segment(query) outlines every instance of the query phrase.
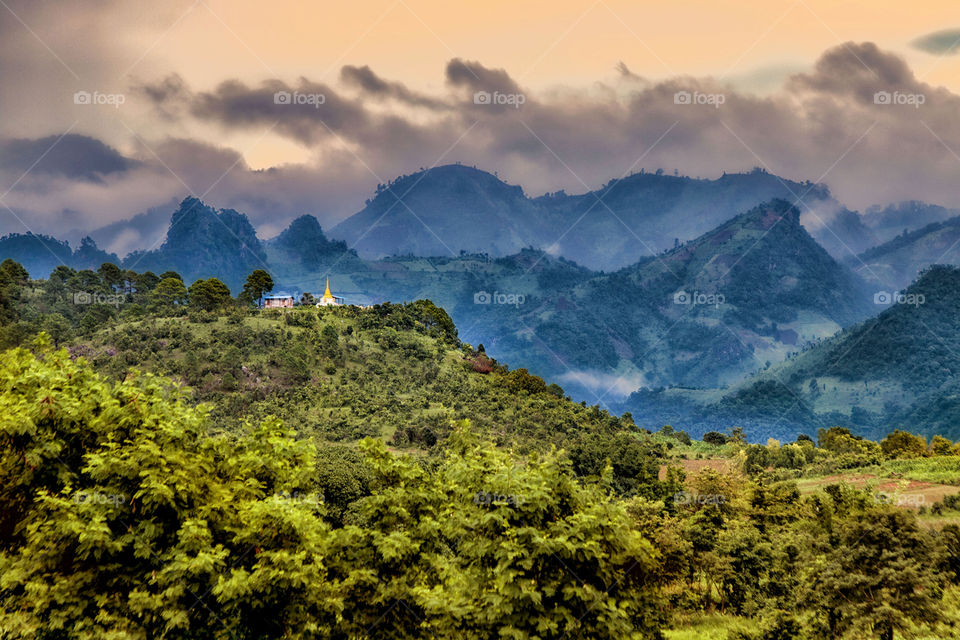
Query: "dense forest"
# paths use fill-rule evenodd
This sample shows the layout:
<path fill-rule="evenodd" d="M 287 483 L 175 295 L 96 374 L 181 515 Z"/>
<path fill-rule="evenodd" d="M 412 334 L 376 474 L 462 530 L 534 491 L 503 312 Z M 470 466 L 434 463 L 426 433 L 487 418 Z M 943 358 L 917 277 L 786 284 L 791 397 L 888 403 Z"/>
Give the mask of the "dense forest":
<path fill-rule="evenodd" d="M 482 346 L 464 343 L 446 311 L 425 300 L 399 305 L 261 310 L 256 303 L 273 285 L 266 273 L 252 272 L 236 296 L 216 277 L 188 284 L 176 273 L 134 273 L 105 262 L 97 271 L 57 267 L 46 280 L 32 280 L 20 265 L 7 259 L 0 271 L 0 638 L 553 638 L 728 638 L 732 640 L 950 638 L 960 632 L 960 445 L 895 430 L 875 443 L 839 426 L 822 427 L 791 442 L 750 443 L 738 427 L 692 440 L 681 425 L 645 424 L 570 400 L 559 386 L 490 358 Z"/>

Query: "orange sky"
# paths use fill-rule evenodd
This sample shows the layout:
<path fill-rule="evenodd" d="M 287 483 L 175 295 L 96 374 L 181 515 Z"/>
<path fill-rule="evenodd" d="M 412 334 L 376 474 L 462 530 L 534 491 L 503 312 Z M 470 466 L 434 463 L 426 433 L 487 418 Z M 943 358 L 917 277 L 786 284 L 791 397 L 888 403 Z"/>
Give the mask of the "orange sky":
<path fill-rule="evenodd" d="M 503 67 L 529 87 L 586 82 L 608 75 L 620 59 L 638 74 L 654 78 L 677 74 L 725 76 L 736 79 L 757 71 L 808 66 L 823 50 L 843 41 L 875 41 L 880 47 L 904 54 L 917 73 L 933 83 L 960 89 L 960 55 L 944 58 L 910 49 L 908 42 L 925 33 L 960 26 L 954 0 L 932 0 L 911 3 L 878 0 L 860 2 L 829 0 L 687 0 L 664 2 L 620 0 L 579 1 L 543 0 L 464 2 L 457 3 L 435 0 L 371 0 L 343 3 L 274 0 L 268 3 L 209 0 L 204 5 L 187 2 L 142 15 L 139 28 L 124 31 L 132 52 L 154 43 L 144 62 L 164 60 L 194 85 L 207 86 L 228 77 L 275 76 L 293 78 L 303 75 L 333 79 L 341 64 L 368 64 L 380 74 L 424 89 L 441 84 L 443 63 L 453 56 L 478 60 L 489 66 Z M 206 42 L 202 61 L 197 59 L 198 42 Z"/>
<path fill-rule="evenodd" d="M 590 1 L 550 0 L 442 2 L 438 0 L 365 0 L 361 2 L 309 2 L 305 0 L 240 1 L 236 0 L 177 0 L 130 8 L 97 26 L 116 43 L 126 74 L 120 82 L 148 81 L 175 71 L 193 88 L 206 91 L 229 77 L 253 83 L 270 77 L 292 82 L 302 75 L 317 81 L 334 82 L 343 64 L 368 65 L 380 76 L 431 92 L 442 88 L 445 62 L 455 57 L 478 61 L 488 67 L 503 68 L 524 87 L 581 86 L 612 77 L 619 60 L 635 73 L 653 80 L 675 75 L 714 76 L 759 93 L 774 90 L 788 74 L 809 68 L 823 51 L 845 41 L 874 41 L 882 48 L 902 55 L 921 79 L 960 92 L 960 55 L 943 57 L 915 50 L 908 44 L 920 35 L 960 26 L 954 0 L 926 0 L 921 2 L 810 0 L 604 0 Z M 244 155 L 253 167 L 306 160 L 308 151 L 281 138 L 232 135 L 228 142 L 246 150 Z"/>

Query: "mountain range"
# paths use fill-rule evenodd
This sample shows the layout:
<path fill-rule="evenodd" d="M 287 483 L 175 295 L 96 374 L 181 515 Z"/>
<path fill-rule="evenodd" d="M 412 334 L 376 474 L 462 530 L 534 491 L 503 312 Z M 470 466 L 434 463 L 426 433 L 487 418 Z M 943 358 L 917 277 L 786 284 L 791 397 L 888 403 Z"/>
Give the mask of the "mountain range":
<path fill-rule="evenodd" d="M 714 180 L 642 172 L 608 182 L 599 189 L 575 196 L 560 191 L 528 199 L 521 187 L 508 185 L 491 174 L 463 165 L 449 165 L 413 173 L 380 188 L 364 209 L 332 228 L 331 236 L 346 240 L 362 257 L 373 259 L 396 255 L 443 256 L 465 252 L 504 256 L 531 245 L 572 260 L 593 270 L 615 270 L 670 249 L 703 233 L 761 202 L 778 198 L 810 206 L 813 233 L 839 258 L 871 247 L 870 233 L 857 214 L 836 203 L 826 186 L 793 182 L 758 169 L 748 173 L 726 174 Z M 819 223 L 829 217 L 830 229 Z"/>
<path fill-rule="evenodd" d="M 863 429 L 886 428 L 888 415 L 921 415 L 921 394 L 897 404 L 886 386 L 878 403 L 828 383 L 812 404 L 807 396 L 827 374 L 815 372 L 805 379 L 793 370 L 885 308 L 874 299 L 893 296 L 934 261 L 954 262 L 960 222 L 948 209 L 917 203 L 894 205 L 863 216 L 838 204 L 823 185 L 791 182 L 760 170 L 705 180 L 643 172 L 612 181 L 597 191 L 571 196 L 561 192 L 532 198 L 491 174 L 469 167 L 453 165 L 417 172 L 381 186 L 363 210 L 325 233 L 315 217 L 304 214 L 273 239 L 261 240 L 246 215 L 231 209 L 216 209 L 192 197 L 181 202 L 170 218 L 165 241 L 156 249 L 133 251 L 121 260 L 85 236 L 75 252 L 65 240 L 19 233 L 0 239 L 0 258 L 13 257 L 35 275 L 44 275 L 58 264 L 90 269 L 110 261 L 137 272 L 177 270 L 188 284 L 198 278 L 219 277 L 236 293 L 251 270 L 270 270 L 277 289 L 318 292 L 329 275 L 336 293 L 357 304 L 427 298 L 446 309 L 467 341 L 563 386 L 571 396 L 655 422 L 683 424 L 695 433 L 742 423 L 770 433 L 798 431 L 822 420 L 843 419 Z M 135 217 L 137 226 L 155 225 L 157 211 Z M 120 238 L 125 228 L 118 223 L 97 233 Z M 951 381 L 924 377 L 933 393 Z M 876 318 L 908 311 L 899 304 Z M 890 228 L 906 223 L 906 231 L 890 236 Z M 785 375 L 797 383 L 776 384 Z M 918 228 L 911 221 L 935 220 Z"/>

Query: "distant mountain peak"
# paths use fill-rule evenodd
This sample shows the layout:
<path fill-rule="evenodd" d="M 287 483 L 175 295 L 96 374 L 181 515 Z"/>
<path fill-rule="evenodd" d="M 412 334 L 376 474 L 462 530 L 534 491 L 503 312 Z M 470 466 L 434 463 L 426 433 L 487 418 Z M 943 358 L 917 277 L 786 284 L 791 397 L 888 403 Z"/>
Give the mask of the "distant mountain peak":
<path fill-rule="evenodd" d="M 253 227 L 247 216 L 232 209 L 215 210 L 194 196 L 187 196 L 171 216 L 165 240 L 158 250 L 149 252 L 137 252 L 130 255 L 123 261 L 125 265 L 136 264 L 139 269 L 150 269 L 158 273 L 174 265 L 188 283 L 198 278 L 220 277 L 233 291 L 239 290 L 247 275 L 254 269 L 265 268 L 266 255 Z"/>
<path fill-rule="evenodd" d="M 329 240 L 316 217 L 306 214 L 292 221 L 289 226 L 276 237 L 266 244 L 271 256 L 271 262 L 278 261 L 289 264 L 298 264 L 303 268 L 313 271 L 322 269 L 326 266 L 334 264 L 344 268 L 356 266 L 357 260 L 355 252 L 349 250 L 345 242 Z"/>

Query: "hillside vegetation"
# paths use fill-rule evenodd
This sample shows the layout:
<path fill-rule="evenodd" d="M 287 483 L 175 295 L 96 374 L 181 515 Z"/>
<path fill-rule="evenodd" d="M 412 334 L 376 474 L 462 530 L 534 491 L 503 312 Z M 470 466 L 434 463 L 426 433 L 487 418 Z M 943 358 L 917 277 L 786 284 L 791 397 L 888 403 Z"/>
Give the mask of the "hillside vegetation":
<path fill-rule="evenodd" d="M 537 638 L 644 639 L 710 637 L 750 640 L 954 637 L 960 624 L 960 447 L 942 436 L 929 440 L 898 430 L 876 443 L 836 426 L 793 441 L 748 445 L 743 429 L 707 433 L 698 441 L 679 428 L 644 429 L 631 419 L 575 403 L 524 369 L 509 369 L 461 340 L 448 314 L 431 303 L 271 311 L 254 309 L 259 276 L 252 274 L 238 300 L 214 277 L 186 287 L 177 275 L 58 270 L 49 281 L 30 281 L 22 267 L 10 261 L 0 264 L 0 335 L 10 349 L 0 355 L 0 624 L 4 638 L 82 639 L 213 638 Z M 124 295 L 123 303 L 108 304 L 106 295 Z"/>

